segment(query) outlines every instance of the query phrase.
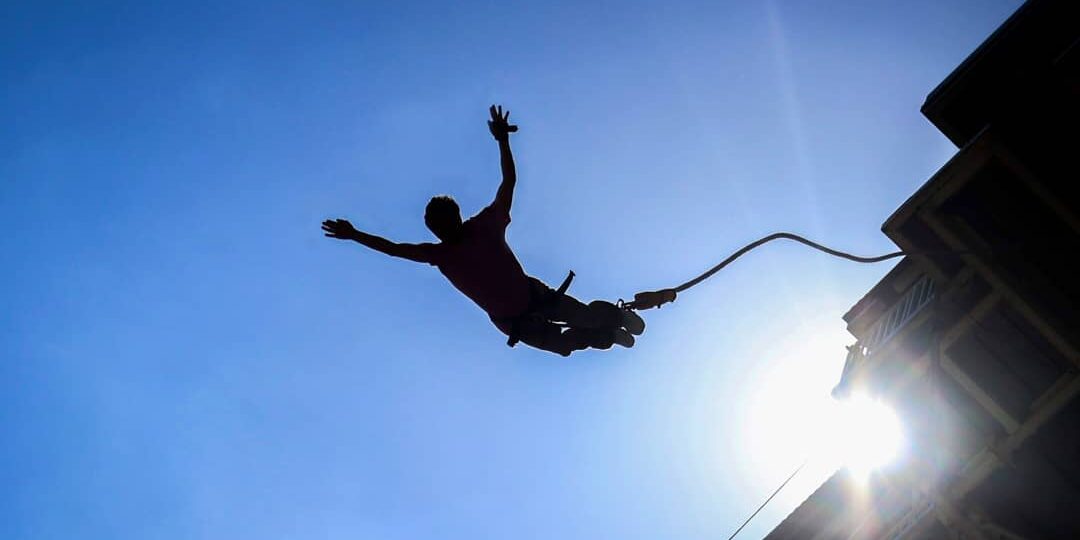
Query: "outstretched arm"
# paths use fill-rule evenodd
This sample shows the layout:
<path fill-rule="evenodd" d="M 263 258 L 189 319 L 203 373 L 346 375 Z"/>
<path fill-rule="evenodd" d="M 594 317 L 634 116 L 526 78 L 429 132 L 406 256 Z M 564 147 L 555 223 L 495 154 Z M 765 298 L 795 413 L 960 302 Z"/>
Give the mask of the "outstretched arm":
<path fill-rule="evenodd" d="M 492 119 L 488 121 L 489 130 L 498 142 L 500 153 L 500 160 L 503 178 L 493 204 L 509 214 L 512 203 L 513 193 L 516 182 L 516 170 L 509 142 L 510 133 L 516 132 L 518 127 L 508 123 L 509 109 L 504 113 L 501 106 L 492 105 L 489 110 Z"/>
<path fill-rule="evenodd" d="M 385 254 L 418 262 L 432 263 L 432 244 L 416 244 L 396 243 L 381 237 L 362 232 L 354 228 L 348 220 L 342 219 L 326 220 L 321 224 L 325 236 L 338 239 L 355 241 L 367 247 Z"/>

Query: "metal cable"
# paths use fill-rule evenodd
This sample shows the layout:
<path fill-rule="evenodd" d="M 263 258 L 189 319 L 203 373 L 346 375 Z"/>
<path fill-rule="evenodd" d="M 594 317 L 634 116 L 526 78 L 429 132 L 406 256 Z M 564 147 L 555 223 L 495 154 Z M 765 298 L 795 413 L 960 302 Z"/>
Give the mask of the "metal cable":
<path fill-rule="evenodd" d="M 808 460 L 804 460 L 776 489 L 731 535 L 727 540 L 733 540 L 758 513 L 782 490 L 807 463 Z"/>

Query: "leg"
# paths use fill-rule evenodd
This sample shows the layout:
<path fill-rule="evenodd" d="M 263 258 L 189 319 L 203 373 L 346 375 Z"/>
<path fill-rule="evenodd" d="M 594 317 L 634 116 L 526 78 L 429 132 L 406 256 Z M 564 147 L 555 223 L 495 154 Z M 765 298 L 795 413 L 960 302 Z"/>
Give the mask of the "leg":
<path fill-rule="evenodd" d="M 645 329 L 645 321 L 632 310 L 623 309 L 607 301 L 596 300 L 586 305 L 570 295 L 558 293 L 539 280 L 531 278 L 534 296 L 547 299 L 547 305 L 542 313 L 548 320 L 564 322 L 573 328 L 616 330 L 623 327 L 631 336 L 641 335 Z M 621 345 L 630 346 L 633 340 L 625 335 L 615 339 Z"/>
<path fill-rule="evenodd" d="M 537 319 L 530 319 L 518 323 L 518 338 L 526 344 L 539 349 L 555 353 L 565 357 L 578 350 L 583 350 L 596 345 L 596 336 L 591 335 L 588 330 L 579 331 L 575 329 L 569 329 L 563 332 L 563 328 L 550 322 Z M 607 343 L 607 347 L 602 348 L 610 348 L 611 343 Z"/>
<path fill-rule="evenodd" d="M 545 316 L 551 320 L 564 322 L 574 328 L 607 329 L 619 328 L 622 323 L 622 310 L 610 302 L 600 301 L 594 301 L 587 305 L 573 297 L 565 294 L 558 296 L 544 312 Z"/>

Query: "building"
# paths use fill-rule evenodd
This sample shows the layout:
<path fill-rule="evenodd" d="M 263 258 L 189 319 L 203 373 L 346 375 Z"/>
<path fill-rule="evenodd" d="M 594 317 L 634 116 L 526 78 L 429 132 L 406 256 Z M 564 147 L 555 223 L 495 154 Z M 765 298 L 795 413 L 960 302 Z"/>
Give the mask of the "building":
<path fill-rule="evenodd" d="M 856 538 L 921 539 L 925 538 L 1018 539 L 1080 538 L 1080 127 L 1080 0 L 1029 0 L 931 92 L 921 110 L 960 150 L 885 221 L 882 231 L 908 254 L 843 317 L 855 338 L 834 395 L 841 397 L 857 389 L 889 402 L 904 423 L 908 448 L 902 461 L 875 475 L 865 487 L 854 487 L 842 470 L 827 481 L 767 537 L 771 539 Z"/>

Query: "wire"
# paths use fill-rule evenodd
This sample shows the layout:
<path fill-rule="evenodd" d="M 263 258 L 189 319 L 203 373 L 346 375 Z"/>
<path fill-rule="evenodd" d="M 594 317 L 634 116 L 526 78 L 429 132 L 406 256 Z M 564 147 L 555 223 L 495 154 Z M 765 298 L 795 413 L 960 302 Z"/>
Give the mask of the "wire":
<path fill-rule="evenodd" d="M 733 540 L 745 527 L 795 476 L 799 472 L 807 465 L 808 458 L 794 470 L 774 491 L 731 535 L 727 540 Z"/>

